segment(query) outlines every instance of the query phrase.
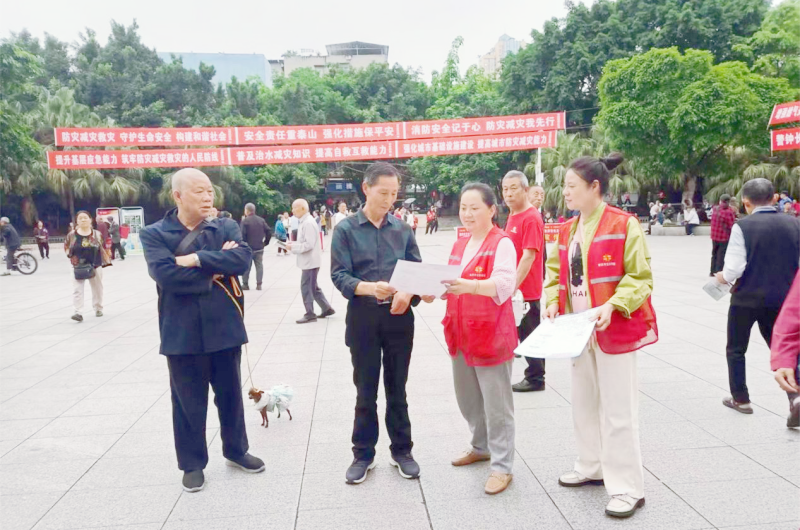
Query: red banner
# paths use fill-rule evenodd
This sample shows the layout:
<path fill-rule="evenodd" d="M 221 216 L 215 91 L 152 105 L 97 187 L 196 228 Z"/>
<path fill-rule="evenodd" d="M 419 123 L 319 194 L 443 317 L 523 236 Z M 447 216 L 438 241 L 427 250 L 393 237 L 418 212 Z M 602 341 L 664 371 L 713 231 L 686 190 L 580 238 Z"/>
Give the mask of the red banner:
<path fill-rule="evenodd" d="M 546 243 L 553 243 L 557 242 L 561 227 L 563 226 L 563 223 L 546 223 L 544 226 L 544 238 Z"/>
<path fill-rule="evenodd" d="M 772 151 L 796 150 L 800 148 L 800 128 L 789 128 L 785 129 L 771 130 L 771 147 Z"/>
<path fill-rule="evenodd" d="M 789 102 L 780 104 L 774 106 L 769 122 L 769 126 L 784 124 L 789 123 L 800 122 L 800 101 L 793 102 Z"/>
<path fill-rule="evenodd" d="M 361 124 L 256 127 L 172 128 L 106 128 L 100 129 L 78 128 L 56 128 L 55 133 L 56 145 L 89 147 L 112 146 L 171 146 L 175 145 L 210 146 L 282 145 L 328 143 L 344 143 L 389 140 L 454 137 L 556 130 L 563 130 L 565 126 L 565 112 L 553 113 L 412 122 L 396 122 Z"/>
<path fill-rule="evenodd" d="M 85 169 L 151 167 L 182 167 L 238 165 L 255 165 L 389 159 L 423 156 L 452 155 L 523 150 L 556 146 L 557 131 L 499 135 L 481 137 L 387 141 L 364 143 L 307 145 L 295 146 L 235 147 L 211 149 L 173 149 L 85 151 L 48 151 L 48 167 L 55 169 Z"/>

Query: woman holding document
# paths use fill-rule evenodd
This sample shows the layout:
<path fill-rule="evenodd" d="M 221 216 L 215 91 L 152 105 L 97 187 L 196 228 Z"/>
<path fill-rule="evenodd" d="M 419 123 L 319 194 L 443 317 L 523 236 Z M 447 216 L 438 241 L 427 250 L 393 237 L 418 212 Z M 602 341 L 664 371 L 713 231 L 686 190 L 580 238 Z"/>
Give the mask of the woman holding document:
<path fill-rule="evenodd" d="M 569 487 L 604 484 L 611 499 L 604 512 L 612 517 L 630 517 L 644 504 L 643 473 L 639 440 L 637 359 L 635 350 L 657 341 L 656 319 L 650 300 L 653 284 L 649 252 L 637 218 L 604 203 L 603 198 L 608 188 L 609 172 L 622 162 L 622 155 L 612 154 L 606 158 L 582 157 L 573 161 L 565 176 L 564 197 L 568 210 L 579 210 L 580 215 L 560 229 L 557 252 L 550 253 L 547 263 L 548 280 L 545 286 L 548 304 L 545 315 L 552 320 L 559 314 L 576 313 L 589 310 L 589 317 L 596 321 L 596 331 L 583 353 L 572 362 L 572 407 L 578 454 L 574 470 L 559 477 L 559 485 Z"/>
<path fill-rule="evenodd" d="M 486 494 L 496 494 L 505 490 L 511 481 L 514 450 L 514 413 L 511 383 L 513 352 L 518 342 L 511 300 L 516 284 L 516 250 L 510 239 L 492 223 L 497 210 L 495 197 L 490 187 L 481 183 L 470 183 L 462 189 L 460 204 L 460 220 L 472 237 L 457 240 L 451 253 L 449 265 L 461 265 L 461 278 L 446 282 L 447 311 L 443 322 L 446 341 L 452 358 L 455 389 L 458 405 L 472 432 L 471 448 L 452 462 L 453 466 L 463 466 L 486 460 L 491 460 L 491 473 L 485 485 Z"/>

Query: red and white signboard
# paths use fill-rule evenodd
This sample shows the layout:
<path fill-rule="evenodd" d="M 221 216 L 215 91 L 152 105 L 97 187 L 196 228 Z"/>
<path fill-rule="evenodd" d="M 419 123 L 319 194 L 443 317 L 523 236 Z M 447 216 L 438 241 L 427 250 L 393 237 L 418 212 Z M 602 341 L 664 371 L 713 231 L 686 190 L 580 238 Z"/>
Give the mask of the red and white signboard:
<path fill-rule="evenodd" d="M 57 146 L 97 147 L 102 146 L 228 146 L 341 143 L 428 138 L 437 138 L 561 130 L 565 128 L 565 112 L 413 122 L 398 122 L 355 124 L 260 127 L 167 128 L 55 128 L 55 141 Z"/>
<path fill-rule="evenodd" d="M 457 239 L 467 238 L 471 238 L 471 233 L 464 227 L 458 226 L 460 227 L 456 227 L 457 237 Z"/>
<path fill-rule="evenodd" d="M 800 101 L 793 102 L 789 102 L 780 104 L 774 106 L 769 122 L 769 126 L 800 122 Z"/>
<path fill-rule="evenodd" d="M 153 167 L 185 167 L 259 165 L 273 164 L 410 158 L 422 156 L 452 155 L 523 150 L 556 146 L 557 131 L 499 135 L 481 137 L 388 141 L 342 144 L 325 144 L 290 146 L 238 147 L 207 149 L 178 149 L 67 151 L 48 152 L 48 166 L 54 169 L 101 169 Z"/>
<path fill-rule="evenodd" d="M 546 243 L 554 243 L 558 241 L 558 237 L 561 229 L 564 223 L 548 223 L 544 225 L 544 238 Z"/>
<path fill-rule="evenodd" d="M 800 128 L 785 128 L 785 129 L 771 130 L 771 148 L 773 152 L 776 151 L 795 150 L 800 149 Z"/>

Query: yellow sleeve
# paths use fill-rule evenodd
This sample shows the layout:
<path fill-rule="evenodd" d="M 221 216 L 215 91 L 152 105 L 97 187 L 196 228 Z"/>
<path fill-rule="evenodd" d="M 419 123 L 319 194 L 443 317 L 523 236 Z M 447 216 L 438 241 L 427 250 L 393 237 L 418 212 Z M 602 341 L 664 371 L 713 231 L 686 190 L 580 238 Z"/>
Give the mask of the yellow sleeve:
<path fill-rule="evenodd" d="M 547 279 L 544 284 L 544 289 L 547 301 L 548 307 L 555 304 L 558 304 L 559 295 L 558 291 L 560 268 L 560 254 L 557 243 L 548 254 L 546 264 Z"/>
<path fill-rule="evenodd" d="M 627 233 L 624 254 L 624 262 L 625 274 L 617 287 L 614 295 L 609 301 L 615 308 L 627 318 L 643 304 L 652 293 L 653 285 L 653 278 L 650 263 L 650 256 L 642 228 L 636 217 L 631 217 L 627 224 Z"/>

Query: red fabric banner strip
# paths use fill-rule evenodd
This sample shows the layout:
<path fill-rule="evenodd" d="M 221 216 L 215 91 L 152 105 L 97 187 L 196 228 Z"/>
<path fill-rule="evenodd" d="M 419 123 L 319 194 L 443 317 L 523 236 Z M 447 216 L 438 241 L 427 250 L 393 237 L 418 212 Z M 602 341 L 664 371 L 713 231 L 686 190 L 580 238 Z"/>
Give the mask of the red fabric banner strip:
<path fill-rule="evenodd" d="M 800 122 L 800 101 L 796 101 L 794 102 L 788 102 L 775 105 L 770 117 L 769 126 Z"/>
<path fill-rule="evenodd" d="M 478 137 L 388 141 L 342 144 L 323 144 L 299 146 L 260 146 L 207 149 L 171 149 L 76 151 L 48 151 L 48 167 L 55 169 L 102 169 L 156 167 L 189 167 L 235 165 L 258 165 L 292 163 L 306 163 L 342 161 L 371 160 L 511 151 L 556 146 L 557 131 L 542 132 L 483 136 Z"/>
<path fill-rule="evenodd" d="M 55 132 L 56 146 L 96 147 L 105 146 L 171 146 L 175 145 L 204 146 L 291 145 L 298 144 L 343 143 L 426 138 L 439 138 L 556 130 L 564 130 L 566 121 L 564 112 L 429 121 L 358 124 L 292 126 L 261 127 L 167 128 L 57 128 Z"/>
<path fill-rule="evenodd" d="M 773 152 L 776 151 L 795 150 L 800 149 L 800 128 L 789 128 L 785 129 L 771 130 L 771 148 Z"/>

